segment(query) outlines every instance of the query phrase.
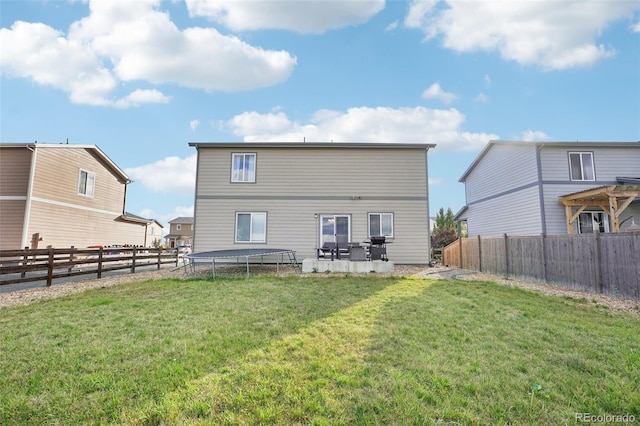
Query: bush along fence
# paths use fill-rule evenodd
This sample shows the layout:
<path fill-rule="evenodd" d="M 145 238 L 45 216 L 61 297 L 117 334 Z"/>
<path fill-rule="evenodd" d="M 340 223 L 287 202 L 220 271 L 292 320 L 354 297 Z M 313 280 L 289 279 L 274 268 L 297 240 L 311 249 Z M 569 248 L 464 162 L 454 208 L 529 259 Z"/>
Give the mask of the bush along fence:
<path fill-rule="evenodd" d="M 130 269 L 130 273 L 135 273 L 137 268 L 146 267 L 154 267 L 159 270 L 163 264 L 171 264 L 178 265 L 178 254 L 176 250 L 167 250 L 156 248 L 125 247 L 76 248 L 72 247 L 57 249 L 52 248 L 42 249 L 4 250 L 0 251 L 0 285 L 12 284 L 37 281 L 46 281 L 46 286 L 51 286 L 54 279 L 79 275 L 97 275 L 97 278 L 102 278 L 102 274 L 111 271 Z"/>
<path fill-rule="evenodd" d="M 511 276 L 545 282 L 563 287 L 631 299 L 640 300 L 640 233 L 635 232 L 627 233 L 603 233 L 551 236 L 544 235 L 528 236 L 476 237 L 460 239 L 445 247 L 443 257 L 443 265 L 498 275 Z"/>

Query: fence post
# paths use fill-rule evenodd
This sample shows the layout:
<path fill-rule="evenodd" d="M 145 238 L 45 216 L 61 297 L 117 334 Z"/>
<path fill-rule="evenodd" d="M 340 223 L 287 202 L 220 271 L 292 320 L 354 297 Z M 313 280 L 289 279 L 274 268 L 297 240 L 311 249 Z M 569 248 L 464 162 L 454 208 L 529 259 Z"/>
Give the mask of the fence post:
<path fill-rule="evenodd" d="M 157 269 L 160 270 L 161 266 L 161 257 L 162 249 L 158 247 L 157 249 L 158 253 Z"/>
<path fill-rule="evenodd" d="M 481 237 L 482 236 L 478 235 L 478 268 L 479 272 L 482 272 L 482 256 L 481 241 Z"/>
<path fill-rule="evenodd" d="M 459 267 L 462 269 L 464 269 L 463 264 L 462 245 L 462 237 L 460 237 L 459 240 Z"/>
<path fill-rule="evenodd" d="M 542 277 L 545 283 L 549 282 L 548 281 L 547 264 L 546 258 L 547 260 L 546 249 L 546 237 L 545 233 L 541 233 L 541 257 L 542 273 Z"/>
<path fill-rule="evenodd" d="M 49 287 L 52 285 L 53 270 L 54 258 L 54 251 L 53 247 L 49 247 L 48 260 L 48 264 L 47 281 L 46 286 Z"/>
<path fill-rule="evenodd" d="M 103 247 L 99 247 L 98 262 L 97 277 L 98 279 L 102 278 L 102 274 L 103 258 Z"/>
<path fill-rule="evenodd" d="M 136 261 L 136 248 L 137 247 L 133 246 L 132 251 L 132 263 L 131 272 L 134 273 L 135 273 Z"/>
<path fill-rule="evenodd" d="M 504 233 L 504 246 L 505 254 L 504 252 L 505 262 L 505 270 L 506 268 L 505 274 L 509 276 L 510 271 L 509 270 L 509 256 L 508 241 L 508 237 L 506 233 Z"/>
<path fill-rule="evenodd" d="M 594 233 L 595 243 L 595 279 L 596 283 L 595 283 L 599 293 L 603 295 L 604 287 L 603 289 L 602 273 L 601 269 L 602 265 L 601 252 L 601 248 L 600 244 L 601 244 L 600 232 L 596 229 Z"/>
<path fill-rule="evenodd" d="M 69 256 L 69 262 L 70 264 L 68 269 L 68 273 L 71 273 L 73 266 L 74 254 L 75 248 L 72 244 L 71 249 Z"/>
<path fill-rule="evenodd" d="M 29 247 L 25 247 L 24 250 L 25 252 L 23 256 L 23 266 L 26 266 L 28 263 L 28 253 Z M 26 272 L 22 272 L 21 274 L 21 278 L 25 278 L 26 274 Z"/>

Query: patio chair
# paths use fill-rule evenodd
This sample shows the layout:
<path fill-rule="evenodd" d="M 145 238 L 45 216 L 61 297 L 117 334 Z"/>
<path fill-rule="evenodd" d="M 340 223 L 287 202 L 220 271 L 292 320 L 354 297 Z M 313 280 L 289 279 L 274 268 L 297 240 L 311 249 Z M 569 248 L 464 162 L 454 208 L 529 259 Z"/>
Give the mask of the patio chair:
<path fill-rule="evenodd" d="M 331 257 L 331 259 L 333 259 L 334 253 L 336 250 L 337 246 L 335 242 L 325 242 L 321 248 L 317 248 L 317 259 Z"/>

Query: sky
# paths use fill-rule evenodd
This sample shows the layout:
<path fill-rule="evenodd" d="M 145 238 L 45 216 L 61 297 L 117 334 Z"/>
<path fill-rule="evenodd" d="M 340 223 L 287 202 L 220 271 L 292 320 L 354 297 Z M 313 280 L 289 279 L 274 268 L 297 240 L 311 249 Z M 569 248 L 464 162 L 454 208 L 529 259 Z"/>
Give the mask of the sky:
<path fill-rule="evenodd" d="M 96 145 L 135 181 L 127 189 L 127 211 L 165 224 L 176 216 L 193 216 L 196 150 L 188 142 L 257 142 L 264 141 L 437 143 L 429 155 L 429 197 L 432 217 L 442 207 L 457 211 L 465 205 L 464 185 L 457 181 L 489 140 L 562 141 L 640 141 L 640 1 L 558 0 L 433 0 L 411 1 L 359 0 L 89 0 L 0 0 L 0 143 L 36 142 Z"/>

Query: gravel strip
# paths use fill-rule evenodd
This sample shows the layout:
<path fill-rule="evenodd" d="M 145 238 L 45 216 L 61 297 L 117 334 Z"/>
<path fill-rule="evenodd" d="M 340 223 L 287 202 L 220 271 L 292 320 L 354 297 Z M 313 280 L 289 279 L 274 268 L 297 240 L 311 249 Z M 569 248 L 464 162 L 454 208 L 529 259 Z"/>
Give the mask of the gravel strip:
<path fill-rule="evenodd" d="M 508 286 L 521 288 L 546 294 L 561 297 L 567 297 L 580 300 L 586 300 L 592 303 L 596 306 L 600 305 L 617 310 L 622 310 L 640 318 L 640 300 L 635 300 L 618 298 L 611 296 L 584 291 L 565 288 L 540 282 L 522 280 L 515 278 L 505 278 L 494 275 L 469 271 L 459 271 L 459 274 L 455 274 L 452 278 L 460 280 L 479 281 L 489 281 Z"/>
<path fill-rule="evenodd" d="M 390 274 L 376 274 L 380 276 L 413 276 L 434 279 L 454 279 L 468 281 L 489 281 L 513 287 L 517 287 L 550 295 L 588 300 L 598 305 L 628 312 L 640 318 L 640 301 L 616 298 L 610 296 L 563 288 L 538 282 L 515 279 L 507 279 L 498 276 L 466 270 L 441 267 L 427 268 L 422 266 L 404 265 L 395 265 L 394 272 Z M 133 281 L 144 281 L 150 279 L 181 278 L 188 277 L 183 269 L 172 269 L 167 268 L 160 270 L 143 272 L 55 285 L 51 287 L 44 287 L 0 294 L 0 308 L 18 305 L 26 305 L 39 300 L 57 298 L 95 288 L 103 288 Z M 244 266 L 230 266 L 220 268 L 219 275 L 224 276 L 245 277 L 246 270 Z M 275 274 L 275 267 L 269 266 L 253 265 L 250 270 L 251 275 Z M 205 276 L 210 275 L 210 267 L 200 267 L 196 272 L 196 276 Z M 293 273 L 290 267 L 281 265 L 279 275 L 284 275 Z"/>

